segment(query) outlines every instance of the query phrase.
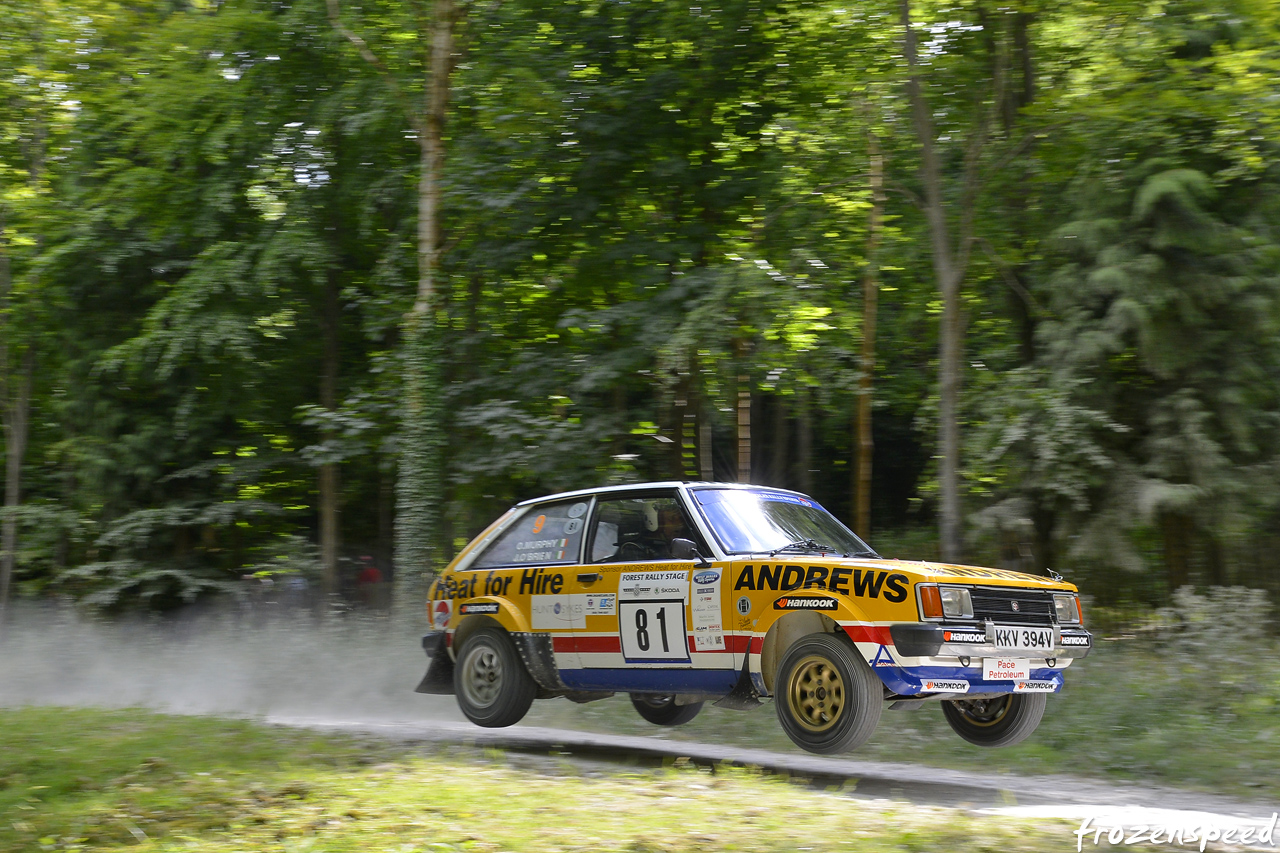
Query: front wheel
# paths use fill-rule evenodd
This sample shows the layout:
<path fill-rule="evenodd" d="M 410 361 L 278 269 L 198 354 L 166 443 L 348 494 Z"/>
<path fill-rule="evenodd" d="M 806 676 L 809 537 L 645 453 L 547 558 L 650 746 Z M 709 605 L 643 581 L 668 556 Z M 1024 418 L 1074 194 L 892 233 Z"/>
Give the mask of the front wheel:
<path fill-rule="evenodd" d="M 485 627 L 476 630 L 463 642 L 454 670 L 454 685 L 457 701 L 465 716 L 476 725 L 495 728 L 513 725 L 527 713 L 536 694 L 537 686 L 523 665 L 509 636 L 501 628 Z"/>
<path fill-rule="evenodd" d="M 976 745 L 994 747 L 1015 745 L 1030 736 L 1038 727 L 1047 706 L 1047 696 L 1043 694 L 1006 694 L 992 699 L 946 700 L 942 702 L 944 716 L 951 727 L 963 739 Z"/>
<path fill-rule="evenodd" d="M 883 709 L 883 686 L 853 645 L 842 637 L 829 634 L 811 634 L 794 642 L 781 659 L 775 685 L 775 707 L 781 726 L 792 741 L 805 750 L 820 754 L 831 754 L 849 751 L 864 743 L 874 733 Z"/>
<path fill-rule="evenodd" d="M 642 718 L 653 724 L 663 726 L 676 726 L 684 724 L 695 718 L 704 704 L 700 702 L 679 705 L 675 704 L 675 695 L 630 694 L 631 702 Z"/>

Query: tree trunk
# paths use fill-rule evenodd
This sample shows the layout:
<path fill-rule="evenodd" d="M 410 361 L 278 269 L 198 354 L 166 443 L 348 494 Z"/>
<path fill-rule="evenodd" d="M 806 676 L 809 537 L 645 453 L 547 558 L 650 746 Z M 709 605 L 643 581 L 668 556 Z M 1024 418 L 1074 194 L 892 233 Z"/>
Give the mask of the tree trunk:
<path fill-rule="evenodd" d="M 798 490 L 806 494 L 812 494 L 813 488 L 813 405 L 811 389 L 801 388 L 799 392 L 800 396 L 797 452 L 796 469 Z"/>
<path fill-rule="evenodd" d="M 321 466 L 318 472 L 320 545 L 322 568 L 322 586 L 326 599 L 339 591 L 340 509 L 340 475 L 338 462 L 327 462 Z M 320 387 L 320 405 L 332 414 L 337 408 L 337 389 L 340 367 L 340 292 L 336 269 L 328 273 L 322 297 L 321 317 L 322 339 L 322 369 Z M 332 428 L 326 427 L 323 434 L 326 439 L 332 437 Z"/>
<path fill-rule="evenodd" d="M 868 225 L 867 268 L 863 283 L 863 330 L 861 354 L 861 373 L 858 403 L 858 442 L 856 470 L 857 484 L 855 499 L 855 532 L 865 539 L 870 537 L 870 510 L 874 443 L 872 429 L 872 406 L 879 282 L 877 257 L 881 235 L 881 226 L 885 197 L 883 187 L 883 160 L 877 136 L 873 132 L 869 134 L 868 145 L 872 202 Z"/>
<path fill-rule="evenodd" d="M 21 467 L 27 444 L 31 396 L 34 373 L 34 350 L 29 347 L 25 350 L 16 394 L 12 400 L 6 400 L 4 408 L 5 462 L 5 484 L 4 505 L 6 512 L 0 531 L 0 620 L 7 608 L 10 586 L 15 565 L 17 538 L 17 520 L 12 514 L 20 504 Z"/>
<path fill-rule="evenodd" d="M 614 431 L 612 442 L 612 454 L 615 458 L 625 453 L 629 436 L 627 398 L 626 391 L 620 378 L 612 386 L 612 403 Z"/>
<path fill-rule="evenodd" d="M 426 107 L 419 130 L 420 153 L 418 243 L 419 284 L 414 307 L 405 319 L 404 336 L 405 367 L 404 417 L 397 497 L 396 566 L 397 587 L 409 596 L 412 586 L 431 570 L 438 531 L 443 436 L 438 363 L 440 353 L 435 325 L 436 287 L 441 242 L 440 203 L 445 151 L 444 130 L 449 96 L 456 8 L 453 0 L 434 0 L 434 12 L 423 34 L 429 45 L 430 77 L 425 95 Z"/>
<path fill-rule="evenodd" d="M 696 383 L 696 361 L 694 361 L 689 375 L 683 379 L 682 384 L 684 391 L 683 404 L 680 408 L 681 474 L 681 479 L 696 479 L 698 475 L 697 466 L 698 457 L 697 453 L 698 419 L 699 408 L 697 400 Z"/>
<path fill-rule="evenodd" d="M 23 353 L 16 389 L 10 374 L 13 336 L 9 328 L 13 322 L 12 289 L 13 285 L 6 215 L 0 206 L 0 418 L 5 440 L 5 517 L 0 526 L 0 624 L 4 622 L 16 559 L 17 537 L 17 521 L 12 514 L 20 504 L 22 463 L 27 444 L 35 357 L 34 344 L 29 342 Z M 29 122 L 30 142 L 26 149 L 29 159 L 27 170 L 29 188 L 33 195 L 39 195 L 47 151 L 48 131 L 43 115 L 38 113 Z M 44 75 L 45 65 L 43 31 L 38 29 L 32 36 L 40 80 Z M 44 235 L 36 234 L 36 250 L 43 249 Z"/>
<path fill-rule="evenodd" d="M 1229 586 L 1227 557 L 1220 538 L 1210 532 L 1203 533 L 1206 558 L 1207 579 L 1210 586 Z"/>
<path fill-rule="evenodd" d="M 751 483 L 751 394 L 748 375 L 739 374 L 738 380 L 737 432 L 738 444 L 738 473 L 737 482 L 742 483 Z"/>
<path fill-rule="evenodd" d="M 1165 559 L 1167 584 L 1170 594 L 1190 582 L 1190 553 L 1191 547 L 1190 534 L 1191 520 L 1181 513 L 1165 512 L 1160 517 Z"/>
<path fill-rule="evenodd" d="M 712 452 L 713 432 L 712 409 L 710 403 L 703 398 L 700 405 L 700 413 L 698 421 L 698 429 L 699 473 L 702 481 L 714 481 L 714 468 Z"/>
<path fill-rule="evenodd" d="M 773 394 L 770 399 L 773 408 L 772 415 L 773 426 L 772 457 L 770 479 L 771 485 L 781 488 L 786 488 L 790 487 L 787 468 L 788 446 L 789 440 L 787 411 L 784 401 L 784 397 L 780 394 Z"/>
<path fill-rule="evenodd" d="M 377 515 L 377 546 L 375 556 L 385 581 L 394 581 L 394 576 L 389 570 L 393 564 L 394 542 L 395 479 L 394 472 L 383 469 L 379 471 L 379 481 Z"/>
<path fill-rule="evenodd" d="M 688 401 L 684 394 L 684 384 L 682 380 L 677 386 L 671 408 L 671 432 L 675 435 L 671 442 L 665 445 L 669 453 L 667 467 L 673 479 L 680 480 L 685 478 L 684 462 L 686 418 L 686 414 L 688 410 Z"/>
<path fill-rule="evenodd" d="M 1052 508 L 1037 504 L 1032 511 L 1034 534 L 1033 552 L 1031 557 L 1032 565 L 1026 571 L 1037 572 L 1058 568 L 1054 545 L 1054 532 L 1057 521 L 1057 514 Z"/>
<path fill-rule="evenodd" d="M 958 403 L 961 374 L 962 342 L 963 329 L 959 293 L 963 267 L 953 255 L 943 197 L 941 171 L 934 145 L 934 134 L 928 106 L 921 85 L 915 33 L 911 25 L 909 0 L 902 0 L 900 7 L 908 69 L 907 86 L 916 134 L 921 147 L 922 163 L 921 176 L 925 194 L 925 211 L 929 229 L 935 276 L 943 304 L 940 334 L 940 357 L 939 422 L 940 547 L 942 560 L 954 562 L 962 559 L 961 512 L 959 490 L 959 442 Z"/>

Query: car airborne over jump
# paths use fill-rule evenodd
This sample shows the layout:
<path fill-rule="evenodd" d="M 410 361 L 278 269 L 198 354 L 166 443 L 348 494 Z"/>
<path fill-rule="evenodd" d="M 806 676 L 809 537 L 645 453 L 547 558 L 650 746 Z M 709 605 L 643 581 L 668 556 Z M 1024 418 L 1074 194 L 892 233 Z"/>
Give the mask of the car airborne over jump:
<path fill-rule="evenodd" d="M 431 662 L 418 692 L 454 694 L 464 714 L 477 725 L 500 728 L 520 721 L 535 699 L 562 696 L 581 703 L 626 691 L 644 719 L 663 726 L 691 721 L 706 700 L 735 710 L 756 707 L 761 697 L 773 697 L 780 725 L 797 745 L 816 753 L 851 750 L 871 737 L 884 707 L 911 708 L 936 700 L 955 732 L 975 745 L 1000 746 L 1019 742 L 1036 730 L 1050 694 L 1062 689 L 1063 670 L 1092 647 L 1073 584 L 1004 570 L 883 559 L 814 500 L 796 492 L 746 485 L 671 482 L 576 491 L 523 502 L 507 512 L 462 550 L 431 587 L 429 608 L 434 630 L 422 639 Z"/>

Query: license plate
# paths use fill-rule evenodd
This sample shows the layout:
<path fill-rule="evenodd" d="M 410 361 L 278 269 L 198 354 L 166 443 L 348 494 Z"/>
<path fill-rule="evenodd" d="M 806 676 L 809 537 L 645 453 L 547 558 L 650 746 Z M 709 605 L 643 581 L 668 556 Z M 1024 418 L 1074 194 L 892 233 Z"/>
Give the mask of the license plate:
<path fill-rule="evenodd" d="M 1051 651 L 1053 647 L 1053 628 L 1033 628 L 1018 626 L 998 626 L 994 628 L 995 636 L 995 647 L 999 649 L 1020 650 L 1038 650 Z"/>
<path fill-rule="evenodd" d="M 1005 680 L 1024 681 L 1030 679 L 1030 671 L 1029 660 L 1025 659 L 983 658 L 983 678 L 988 681 Z"/>

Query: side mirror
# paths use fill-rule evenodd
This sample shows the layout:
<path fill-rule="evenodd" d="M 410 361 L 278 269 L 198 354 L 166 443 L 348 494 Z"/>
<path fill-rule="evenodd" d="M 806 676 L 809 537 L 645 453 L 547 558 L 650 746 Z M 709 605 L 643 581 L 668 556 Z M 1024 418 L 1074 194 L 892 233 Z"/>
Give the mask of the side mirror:
<path fill-rule="evenodd" d="M 671 540 L 671 554 L 673 559 L 684 560 L 691 559 L 698 560 L 698 568 L 704 568 L 711 565 L 699 552 L 697 544 L 691 540 L 680 538 L 675 538 Z"/>

